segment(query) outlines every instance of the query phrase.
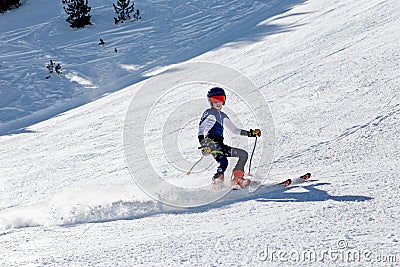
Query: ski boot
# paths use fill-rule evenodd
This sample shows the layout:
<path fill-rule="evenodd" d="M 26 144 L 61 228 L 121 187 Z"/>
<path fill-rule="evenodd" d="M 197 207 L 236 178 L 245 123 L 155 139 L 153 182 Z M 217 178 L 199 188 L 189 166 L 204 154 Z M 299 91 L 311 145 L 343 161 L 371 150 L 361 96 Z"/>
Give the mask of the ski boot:
<path fill-rule="evenodd" d="M 251 180 L 244 178 L 244 171 L 240 170 L 234 170 L 232 173 L 231 182 L 233 189 L 242 189 L 245 187 L 249 186 L 251 182 Z"/>

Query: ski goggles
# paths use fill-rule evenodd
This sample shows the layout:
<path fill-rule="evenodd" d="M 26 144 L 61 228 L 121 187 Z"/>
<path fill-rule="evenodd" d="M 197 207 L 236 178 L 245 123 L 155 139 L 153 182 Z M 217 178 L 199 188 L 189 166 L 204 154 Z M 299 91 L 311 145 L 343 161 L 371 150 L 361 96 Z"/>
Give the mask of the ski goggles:
<path fill-rule="evenodd" d="M 226 99 L 224 95 L 218 95 L 216 96 L 211 96 L 209 99 L 211 103 L 215 103 L 220 102 L 224 103 Z"/>

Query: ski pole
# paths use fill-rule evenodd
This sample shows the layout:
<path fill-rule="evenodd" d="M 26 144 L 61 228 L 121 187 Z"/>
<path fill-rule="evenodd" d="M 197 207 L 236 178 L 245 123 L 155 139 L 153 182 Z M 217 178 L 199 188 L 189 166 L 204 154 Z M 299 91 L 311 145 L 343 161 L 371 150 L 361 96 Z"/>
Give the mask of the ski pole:
<path fill-rule="evenodd" d="M 193 169 L 207 154 L 203 154 L 201 158 L 196 162 L 194 164 L 187 173 L 187 175 L 191 175 L 190 174 Z M 208 154 L 222 154 L 223 156 L 223 152 L 221 151 L 215 150 L 213 151 L 212 151 Z M 200 146 L 199 150 L 201 148 Z"/>
<path fill-rule="evenodd" d="M 187 175 L 191 175 L 190 174 L 193 169 L 204 157 L 204 155 L 202 155 L 202 157 L 196 162 L 195 163 L 190 169 L 187 173 Z"/>
<path fill-rule="evenodd" d="M 256 135 L 255 140 L 254 146 L 253 148 L 249 163 L 249 169 L 248 173 L 249 177 L 251 175 L 250 173 L 252 160 L 255 150 L 257 142 L 257 137 Z"/>

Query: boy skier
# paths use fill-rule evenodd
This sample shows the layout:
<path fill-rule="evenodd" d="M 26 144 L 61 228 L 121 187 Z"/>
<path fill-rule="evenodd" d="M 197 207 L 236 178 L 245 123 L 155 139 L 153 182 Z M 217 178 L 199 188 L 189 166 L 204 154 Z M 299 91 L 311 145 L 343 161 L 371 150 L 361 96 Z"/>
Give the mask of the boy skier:
<path fill-rule="evenodd" d="M 213 184 L 222 184 L 224 181 L 224 173 L 228 165 L 227 157 L 238 157 L 238 161 L 235 167 L 234 167 L 231 179 L 231 184 L 235 187 L 242 188 L 247 186 L 250 184 L 250 180 L 244 178 L 244 168 L 249 154 L 244 150 L 239 148 L 231 147 L 223 143 L 223 130 L 225 126 L 234 134 L 252 137 L 262 136 L 260 129 L 250 130 L 249 131 L 240 129 L 236 127 L 225 113 L 221 111 L 222 107 L 225 103 L 226 99 L 225 91 L 219 87 L 214 87 L 209 90 L 207 95 L 211 108 L 207 109 L 203 114 L 199 124 L 198 138 L 201 145 L 203 155 L 204 154 L 212 154 L 216 161 L 220 164 L 212 179 Z"/>

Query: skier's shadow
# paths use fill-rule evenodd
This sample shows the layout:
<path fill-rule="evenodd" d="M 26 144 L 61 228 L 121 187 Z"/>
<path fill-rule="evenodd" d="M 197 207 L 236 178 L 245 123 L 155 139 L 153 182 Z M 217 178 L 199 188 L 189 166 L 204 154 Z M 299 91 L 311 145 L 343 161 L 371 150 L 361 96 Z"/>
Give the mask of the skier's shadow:
<path fill-rule="evenodd" d="M 356 202 L 367 201 L 372 199 L 372 197 L 357 195 L 347 195 L 337 196 L 331 195 L 326 191 L 317 188 L 315 188 L 319 186 L 330 185 L 330 183 L 319 183 L 303 186 L 295 186 L 286 188 L 280 191 L 272 192 L 259 195 L 260 198 L 255 201 L 262 202 L 314 202 L 332 200 L 341 202 L 345 201 L 352 202 Z M 291 190 L 297 188 L 302 188 L 308 191 L 302 192 L 290 192 Z"/>

